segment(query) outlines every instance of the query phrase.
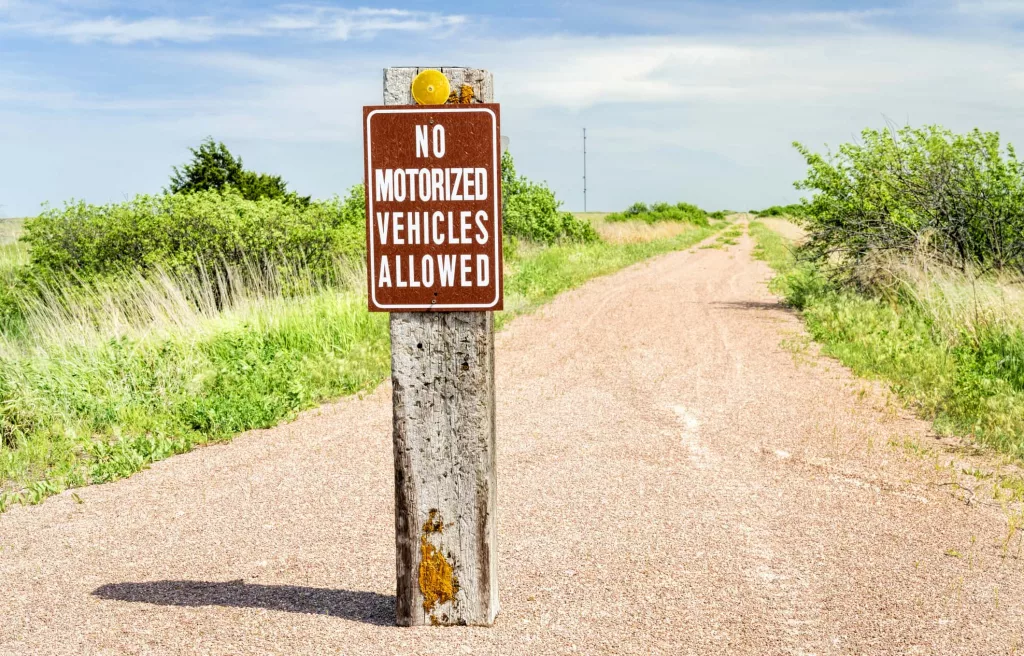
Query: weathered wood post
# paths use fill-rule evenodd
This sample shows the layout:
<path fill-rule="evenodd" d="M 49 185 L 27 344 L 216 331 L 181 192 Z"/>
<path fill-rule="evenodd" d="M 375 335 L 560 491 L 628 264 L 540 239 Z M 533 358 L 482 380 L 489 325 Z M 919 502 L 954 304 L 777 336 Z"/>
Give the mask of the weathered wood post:
<path fill-rule="evenodd" d="M 496 529 L 496 446 L 493 314 L 489 311 L 463 312 L 392 312 L 390 318 L 392 362 L 397 568 L 397 621 L 399 625 L 491 625 L 498 612 Z M 493 102 L 492 74 L 475 68 L 441 68 L 461 102 Z M 411 84 L 421 68 L 388 68 L 384 74 L 384 105 L 412 105 Z M 491 194 L 500 193 L 498 185 L 491 185 Z M 501 239 L 498 231 L 492 231 L 492 239 Z"/>

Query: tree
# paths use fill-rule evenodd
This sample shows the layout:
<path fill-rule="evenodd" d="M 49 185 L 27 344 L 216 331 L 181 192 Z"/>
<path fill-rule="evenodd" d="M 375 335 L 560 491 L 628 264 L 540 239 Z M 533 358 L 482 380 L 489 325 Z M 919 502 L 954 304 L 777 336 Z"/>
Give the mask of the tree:
<path fill-rule="evenodd" d="M 214 189 L 220 190 L 229 185 L 238 188 L 244 171 L 241 158 L 235 158 L 223 143 L 214 141 L 210 136 L 200 144 L 198 149 L 190 148 L 193 157 L 191 162 L 185 164 L 180 168 L 174 167 L 168 192 L 177 194 Z"/>
<path fill-rule="evenodd" d="M 244 170 L 241 157 L 235 157 L 222 142 L 215 142 L 211 137 L 207 137 L 198 148 L 190 148 L 193 160 L 180 167 L 174 167 L 168 192 L 172 194 L 180 194 L 208 190 L 222 190 L 228 187 L 235 188 L 246 200 L 256 200 L 264 198 L 283 199 L 302 205 L 309 205 L 310 197 L 301 197 L 287 189 L 287 184 L 280 176 Z"/>

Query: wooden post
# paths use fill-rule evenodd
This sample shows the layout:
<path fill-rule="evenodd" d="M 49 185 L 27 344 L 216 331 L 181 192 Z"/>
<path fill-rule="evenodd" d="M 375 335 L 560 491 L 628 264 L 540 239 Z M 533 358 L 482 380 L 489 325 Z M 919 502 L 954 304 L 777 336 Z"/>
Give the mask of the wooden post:
<path fill-rule="evenodd" d="M 421 312 L 390 314 L 392 362 L 397 568 L 397 624 L 405 626 L 431 625 L 491 625 L 498 612 L 496 529 L 496 450 L 493 314 L 489 312 Z M 492 75 L 484 70 L 464 68 L 441 68 L 456 95 L 468 84 L 477 102 L 493 102 Z M 384 74 L 384 104 L 413 105 L 410 87 L 420 68 L 388 68 Z"/>

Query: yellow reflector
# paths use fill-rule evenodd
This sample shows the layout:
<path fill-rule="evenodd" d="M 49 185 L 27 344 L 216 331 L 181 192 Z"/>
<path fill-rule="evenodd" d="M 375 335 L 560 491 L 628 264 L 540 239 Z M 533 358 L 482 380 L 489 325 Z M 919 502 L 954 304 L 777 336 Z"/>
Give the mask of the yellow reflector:
<path fill-rule="evenodd" d="M 412 95 L 417 104 L 424 105 L 439 105 L 447 103 L 450 93 L 450 85 L 448 79 L 442 72 L 435 70 L 424 70 L 414 78 L 411 88 Z"/>

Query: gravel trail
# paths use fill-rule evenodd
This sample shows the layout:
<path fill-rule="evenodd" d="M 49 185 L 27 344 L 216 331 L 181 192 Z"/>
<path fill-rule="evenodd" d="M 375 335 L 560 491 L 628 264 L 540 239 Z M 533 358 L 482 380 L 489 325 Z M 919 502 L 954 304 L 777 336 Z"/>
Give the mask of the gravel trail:
<path fill-rule="evenodd" d="M 1009 510 L 994 503 L 966 503 L 949 460 L 996 466 L 994 457 L 960 455 L 887 399 L 886 393 L 813 352 L 799 321 L 767 291 L 768 268 L 750 257 L 752 243 L 744 236 L 737 247 L 676 252 L 594 281 L 511 323 L 498 337 L 499 543 L 501 613 L 494 628 L 394 628 L 394 545 L 389 387 L 327 405 L 287 424 L 164 461 L 127 480 L 68 493 L 0 516 L 0 654 L 645 654 L 1010 654 L 1024 650 L 1024 568 L 1018 535 L 1007 541 Z"/>

